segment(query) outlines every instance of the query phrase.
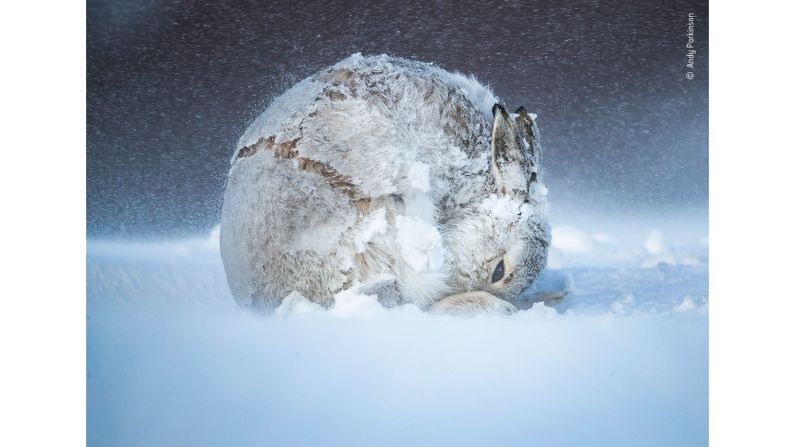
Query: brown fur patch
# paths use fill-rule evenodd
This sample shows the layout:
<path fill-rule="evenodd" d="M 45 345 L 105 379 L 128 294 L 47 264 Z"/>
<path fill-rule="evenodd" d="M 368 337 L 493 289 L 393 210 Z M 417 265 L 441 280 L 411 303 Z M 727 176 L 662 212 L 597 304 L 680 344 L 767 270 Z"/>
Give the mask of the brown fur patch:
<path fill-rule="evenodd" d="M 338 70 L 331 70 L 320 76 L 320 80 L 330 82 L 334 88 L 342 85 L 346 86 L 350 95 L 355 96 L 357 95 L 356 82 L 353 80 L 357 73 L 348 69 L 342 69 Z M 331 89 L 327 89 L 323 93 L 333 101 L 341 100 L 347 98 L 342 93 Z"/>
<path fill-rule="evenodd" d="M 324 92 L 325 96 L 326 96 L 333 101 L 340 101 L 346 99 L 346 95 L 338 91 L 329 89 L 325 89 Z"/>
<path fill-rule="evenodd" d="M 299 169 L 317 174 L 325 178 L 332 187 L 341 191 L 353 199 L 361 199 L 363 195 L 358 188 L 349 177 L 340 174 L 334 169 L 324 163 L 303 157 L 297 157 Z"/>
<path fill-rule="evenodd" d="M 330 71 L 327 75 L 327 79 L 328 79 L 337 84 L 342 83 L 348 81 L 352 79 L 354 75 L 354 71 L 347 69 L 343 69 L 339 70 Z"/>
<path fill-rule="evenodd" d="M 236 159 L 252 156 L 259 150 L 263 147 L 270 150 L 273 146 L 275 138 L 274 135 L 266 138 L 261 138 L 255 143 L 251 145 L 239 149 Z"/>
<path fill-rule="evenodd" d="M 349 197 L 354 205 L 360 212 L 365 213 L 369 211 L 370 199 L 363 194 L 351 178 L 340 174 L 333 168 L 322 162 L 303 157 L 298 155 L 297 145 L 300 138 L 275 144 L 275 136 L 262 137 L 255 144 L 241 148 L 238 152 L 237 158 L 249 157 L 262 148 L 272 151 L 274 157 L 278 159 L 295 159 L 300 170 L 313 173 L 322 176 L 333 187 Z"/>
<path fill-rule="evenodd" d="M 353 202 L 354 205 L 360 213 L 365 214 L 369 213 L 369 211 L 371 200 L 368 198 L 361 198 L 357 199 L 354 199 Z"/>
<path fill-rule="evenodd" d="M 275 158 L 286 159 L 291 159 L 297 156 L 298 152 L 296 148 L 299 139 L 295 139 L 293 140 L 284 142 L 277 144 L 273 151 Z"/>

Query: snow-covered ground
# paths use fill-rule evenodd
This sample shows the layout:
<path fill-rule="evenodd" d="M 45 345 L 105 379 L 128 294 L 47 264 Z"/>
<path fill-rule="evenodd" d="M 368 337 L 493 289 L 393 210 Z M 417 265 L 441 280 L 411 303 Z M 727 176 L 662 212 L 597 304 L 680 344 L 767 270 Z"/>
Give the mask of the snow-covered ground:
<path fill-rule="evenodd" d="M 548 269 L 534 286 L 535 291 L 567 289 L 570 295 L 552 307 L 537 304 L 510 317 L 484 317 L 467 320 L 427 315 L 410 305 L 384 310 L 373 297 L 352 293 L 337 297 L 335 309 L 322 312 L 301 302 L 281 308 L 275 317 L 261 317 L 238 309 L 228 289 L 218 251 L 217 230 L 202 238 L 140 242 L 89 239 L 87 266 L 88 439 L 90 445 L 363 445 L 524 445 L 695 446 L 707 444 L 708 388 L 707 384 L 708 262 L 706 234 L 653 224 L 614 232 L 563 223 L 553 225 L 553 246 Z"/>

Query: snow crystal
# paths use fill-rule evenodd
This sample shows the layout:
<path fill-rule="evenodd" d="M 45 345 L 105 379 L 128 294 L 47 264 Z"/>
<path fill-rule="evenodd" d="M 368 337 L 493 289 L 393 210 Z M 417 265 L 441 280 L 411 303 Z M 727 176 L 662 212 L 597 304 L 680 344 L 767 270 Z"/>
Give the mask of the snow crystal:
<path fill-rule="evenodd" d="M 385 313 L 387 311 L 379 303 L 376 295 L 361 294 L 357 287 L 352 287 L 335 295 L 334 300 L 334 304 L 330 311 L 335 316 L 346 318 L 378 315 Z"/>
<path fill-rule="evenodd" d="M 423 192 L 428 192 L 430 189 L 430 175 L 429 168 L 426 164 L 419 162 L 414 162 L 411 166 L 408 172 L 408 178 L 412 187 L 417 190 Z"/>
<path fill-rule="evenodd" d="M 444 248 L 441 236 L 435 226 L 426 221 L 407 216 L 398 216 L 396 220 L 397 236 L 396 240 L 403 260 L 415 271 L 437 271 L 443 266 L 444 258 Z"/>
<path fill-rule="evenodd" d="M 665 241 L 663 233 L 659 229 L 655 229 L 650 232 L 646 241 L 644 245 L 647 251 L 651 254 L 661 254 L 665 249 Z"/>
<path fill-rule="evenodd" d="M 298 292 L 297 291 L 293 291 L 285 297 L 280 306 L 274 311 L 274 316 L 284 318 L 290 316 L 299 315 L 318 311 L 322 311 L 322 306 L 312 302 Z"/>
<path fill-rule="evenodd" d="M 700 243 L 701 237 L 695 234 L 679 231 L 671 233 L 677 242 L 673 244 L 667 244 L 661 230 L 656 228 L 649 229 L 635 223 L 631 226 L 626 226 L 619 231 L 604 232 L 604 227 L 591 229 L 566 223 L 553 224 L 551 246 L 547 265 L 554 268 L 593 265 L 620 267 L 634 267 L 653 268 L 659 265 L 684 265 L 694 267 L 706 266 L 708 256 L 707 247 Z"/>
<path fill-rule="evenodd" d="M 524 203 L 511 197 L 512 196 L 491 194 L 491 195 L 483 200 L 480 205 L 480 209 L 486 214 L 494 217 L 498 219 L 513 219 L 520 215 L 523 211 L 527 213 L 531 212 L 530 208 Z"/>
<path fill-rule="evenodd" d="M 592 251 L 592 238 L 584 232 L 572 226 L 561 226 L 552 229 L 552 238 L 551 243 L 553 247 L 564 252 L 573 253 L 582 253 Z"/>
<path fill-rule="evenodd" d="M 697 307 L 694 301 L 689 297 L 685 297 L 682 301 L 681 303 L 674 307 L 674 310 L 678 312 L 685 312 L 693 310 Z"/>
<path fill-rule="evenodd" d="M 610 308 L 615 314 L 624 315 L 629 314 L 630 310 L 634 303 L 634 297 L 631 295 L 625 295 L 620 298 L 611 302 L 610 304 Z"/>
<path fill-rule="evenodd" d="M 367 249 L 367 245 L 375 235 L 382 235 L 386 233 L 388 227 L 388 223 L 386 219 L 386 210 L 383 208 L 379 208 L 363 218 L 361 227 L 355 235 L 354 240 L 354 244 L 356 253 L 362 253 Z"/>

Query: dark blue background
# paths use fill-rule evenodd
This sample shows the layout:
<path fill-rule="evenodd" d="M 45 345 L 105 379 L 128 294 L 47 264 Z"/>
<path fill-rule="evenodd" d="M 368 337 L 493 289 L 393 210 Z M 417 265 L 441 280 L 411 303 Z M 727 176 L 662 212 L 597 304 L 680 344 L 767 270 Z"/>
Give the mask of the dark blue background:
<path fill-rule="evenodd" d="M 310 74 L 355 52 L 382 53 L 434 62 L 447 69 L 472 73 L 513 108 L 522 105 L 539 114 L 551 205 L 559 212 L 664 213 L 691 209 L 706 213 L 708 161 L 707 144 L 707 1 L 559 1 L 493 2 L 462 0 L 403 2 L 232 1 L 159 1 L 89 0 L 87 40 L 87 228 L 89 236 L 148 236 L 203 231 L 218 222 L 224 178 L 236 139 L 273 97 Z M 696 78 L 685 80 L 687 12 L 696 12 Z"/>

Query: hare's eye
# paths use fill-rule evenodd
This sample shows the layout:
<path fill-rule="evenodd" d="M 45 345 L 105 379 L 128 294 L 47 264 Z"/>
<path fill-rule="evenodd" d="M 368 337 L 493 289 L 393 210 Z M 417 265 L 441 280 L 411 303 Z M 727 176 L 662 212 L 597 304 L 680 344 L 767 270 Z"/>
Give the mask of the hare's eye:
<path fill-rule="evenodd" d="M 498 281 L 502 279 L 504 275 L 504 262 L 505 261 L 501 260 L 500 261 L 495 268 L 492 275 L 491 282 L 493 283 Z"/>

